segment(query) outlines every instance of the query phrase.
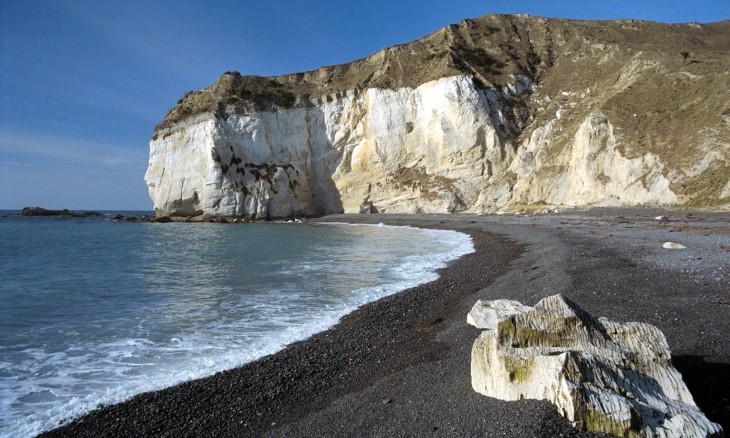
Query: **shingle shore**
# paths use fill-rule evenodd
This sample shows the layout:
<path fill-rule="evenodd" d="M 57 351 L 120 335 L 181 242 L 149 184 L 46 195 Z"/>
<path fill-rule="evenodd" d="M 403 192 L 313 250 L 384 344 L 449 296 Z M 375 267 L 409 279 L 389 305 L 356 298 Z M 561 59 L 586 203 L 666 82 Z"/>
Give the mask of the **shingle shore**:
<path fill-rule="evenodd" d="M 730 347 L 723 336 L 730 331 L 730 298 L 727 286 L 730 267 L 730 221 L 727 214 L 669 213 L 670 222 L 654 222 L 654 210 L 597 210 L 572 214 L 529 216 L 407 215 L 327 216 L 319 221 L 352 221 L 453 229 L 471 234 L 477 252 L 462 257 L 440 272 L 440 279 L 371 303 L 343 319 L 336 327 L 243 367 L 153 393 L 142 394 L 126 402 L 97 410 L 45 436 L 499 436 L 597 436 L 574 431 L 549 403 L 529 400 L 505 402 L 484 397 L 470 389 L 469 352 L 479 331 L 466 324 L 466 314 L 477 299 L 510 298 L 531 305 L 544 296 L 561 292 L 594 314 L 622 321 L 636 320 L 655 324 L 666 334 L 676 365 L 706 416 L 728 430 L 728 401 L 724 399 L 730 373 Z M 688 244 L 684 253 L 661 249 L 662 242 L 670 239 Z"/>

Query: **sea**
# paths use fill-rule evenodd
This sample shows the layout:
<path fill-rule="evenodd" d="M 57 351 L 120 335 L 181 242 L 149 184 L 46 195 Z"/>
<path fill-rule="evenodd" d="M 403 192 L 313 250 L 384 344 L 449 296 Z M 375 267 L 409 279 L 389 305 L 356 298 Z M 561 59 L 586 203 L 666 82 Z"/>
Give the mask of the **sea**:
<path fill-rule="evenodd" d="M 326 224 L 302 222 L 230 224 L 196 223 L 143 223 L 112 220 L 115 214 L 140 215 L 151 212 L 106 212 L 98 218 L 22 217 L 11 211 L 0 211 L 0 437 L 32 437 L 103 405 L 119 402 L 143 392 L 156 390 L 245 364 L 333 326 L 341 317 L 374 300 L 437 278 L 436 270 L 474 249 L 470 237 L 459 232 L 378 225 Z"/>

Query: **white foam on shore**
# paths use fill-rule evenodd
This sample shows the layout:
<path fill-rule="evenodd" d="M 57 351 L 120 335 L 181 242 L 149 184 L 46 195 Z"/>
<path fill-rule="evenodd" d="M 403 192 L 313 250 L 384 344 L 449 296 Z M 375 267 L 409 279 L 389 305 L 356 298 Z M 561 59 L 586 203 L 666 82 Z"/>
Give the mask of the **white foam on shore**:
<path fill-rule="evenodd" d="M 271 296 L 247 297 L 246 302 L 220 303 L 220 307 L 245 305 L 247 313 L 257 315 L 254 319 L 210 319 L 197 328 L 192 326 L 164 339 L 122 336 L 113 342 L 74 341 L 64 349 L 50 353 L 47 348 L 30 345 L 14 352 L 23 356 L 24 360 L 16 363 L 0 362 L 0 413 L 0 437 L 33 436 L 92 410 L 100 405 L 121 402 L 137 394 L 160 389 L 236 367 L 282 349 L 290 343 L 308 338 L 335 325 L 342 317 L 365 304 L 414 286 L 435 280 L 438 276 L 435 271 L 446 266 L 448 262 L 474 251 L 470 236 L 455 231 L 422 229 L 418 232 L 428 238 L 418 254 L 409 255 L 389 268 L 387 283 L 358 288 L 340 296 L 322 296 L 314 292 L 286 290 L 286 301 L 273 306 Z M 291 276 L 326 272 L 329 259 L 318 265 L 303 260 L 291 268 Z M 321 224 L 325 226 L 359 226 L 401 228 L 381 224 L 375 225 Z M 32 413 L 18 411 L 21 404 L 33 406 Z M 143 320 L 138 322 L 140 327 L 146 325 Z M 158 318 L 155 313 L 147 318 Z M 364 254 L 364 261 L 371 255 Z M 388 247 L 384 240 L 383 249 Z"/>

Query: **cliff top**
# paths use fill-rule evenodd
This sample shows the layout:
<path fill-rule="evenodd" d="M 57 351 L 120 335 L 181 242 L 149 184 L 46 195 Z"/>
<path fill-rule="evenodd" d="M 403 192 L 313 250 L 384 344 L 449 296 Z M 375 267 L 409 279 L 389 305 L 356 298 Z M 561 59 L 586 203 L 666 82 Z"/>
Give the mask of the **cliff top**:
<path fill-rule="evenodd" d="M 354 89 L 415 87 L 426 82 L 450 76 L 468 74 L 484 87 L 503 86 L 513 82 L 512 74 L 526 74 L 543 88 L 546 95 L 556 95 L 565 84 L 590 86 L 595 75 L 591 62 L 576 64 L 576 60 L 612 56 L 615 65 L 624 65 L 640 54 L 684 68 L 691 75 L 710 73 L 725 61 L 726 73 L 730 68 L 727 57 L 730 52 L 730 21 L 707 24 L 664 24 L 639 20 L 586 21 L 542 18 L 523 15 L 489 15 L 478 18 L 462 20 L 412 42 L 383 49 L 365 58 L 348 63 L 324 67 L 311 71 L 270 77 L 244 76 L 237 72 L 226 72 L 214 83 L 205 89 L 186 93 L 155 129 L 155 133 L 196 114 L 212 112 L 223 115 L 232 111 L 242 112 L 257 109 L 286 108 L 309 105 L 311 98 Z"/>

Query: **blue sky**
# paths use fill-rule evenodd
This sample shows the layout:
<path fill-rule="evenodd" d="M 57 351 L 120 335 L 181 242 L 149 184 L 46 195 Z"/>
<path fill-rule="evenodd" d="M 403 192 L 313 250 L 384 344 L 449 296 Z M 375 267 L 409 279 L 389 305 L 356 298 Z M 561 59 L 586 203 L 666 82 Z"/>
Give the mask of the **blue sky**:
<path fill-rule="evenodd" d="M 271 75 L 310 70 L 363 57 L 385 47 L 414 40 L 451 23 L 491 13 L 523 13 L 551 17 L 586 19 L 634 18 L 666 22 L 710 22 L 730 19 L 730 0 L 674 1 L 670 0 L 596 1 L 576 0 L 408 1 L 275 1 L 219 0 L 212 2 L 175 0 L 75 1 L 0 0 L 0 209 L 18 209 L 28 205 L 76 209 L 152 209 L 143 178 L 148 160 L 148 143 L 155 125 L 186 91 L 206 87 L 227 70 L 237 70 L 244 74 Z"/>

